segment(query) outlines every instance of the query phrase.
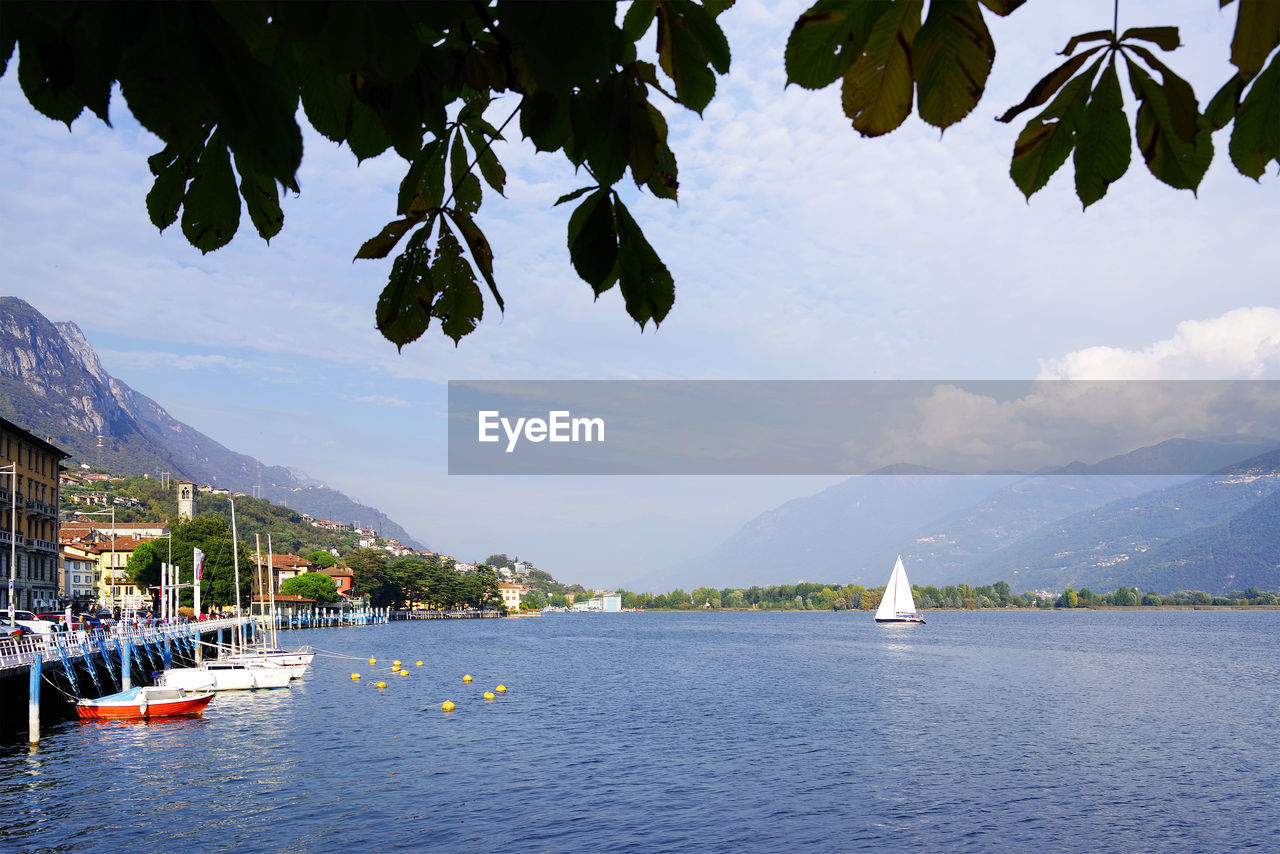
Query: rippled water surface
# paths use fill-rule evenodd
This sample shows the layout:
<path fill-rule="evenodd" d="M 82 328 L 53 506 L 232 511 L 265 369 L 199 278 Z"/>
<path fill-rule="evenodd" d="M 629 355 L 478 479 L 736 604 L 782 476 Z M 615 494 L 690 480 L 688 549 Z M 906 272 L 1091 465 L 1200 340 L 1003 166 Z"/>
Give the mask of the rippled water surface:
<path fill-rule="evenodd" d="M 922 850 L 1211 851 L 1280 849 L 1280 726 L 1277 722 L 1279 612 L 930 613 L 927 626 L 875 626 L 869 614 L 553 614 L 539 619 L 423 622 L 288 633 L 287 640 L 323 649 L 305 680 L 284 691 L 219 694 L 202 719 L 142 724 L 46 723 L 38 749 L 10 740 L 0 746 L 0 849 L 152 852 L 385 850 L 618 851 L 832 851 L 909 846 Z M 511 690 L 490 703 L 481 696 L 501 682 Z M 409 677 L 389 672 L 396 657 L 409 664 Z"/>

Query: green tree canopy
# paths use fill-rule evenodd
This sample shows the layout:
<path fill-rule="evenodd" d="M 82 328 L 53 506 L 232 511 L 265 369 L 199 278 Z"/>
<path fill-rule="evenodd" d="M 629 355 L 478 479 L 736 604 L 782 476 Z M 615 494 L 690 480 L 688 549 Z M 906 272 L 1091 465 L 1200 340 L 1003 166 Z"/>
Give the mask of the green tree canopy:
<path fill-rule="evenodd" d="M 322 568 L 326 568 L 335 566 L 337 562 L 336 558 L 327 550 L 320 549 L 312 552 L 306 556 L 306 559 Z"/>
<path fill-rule="evenodd" d="M 516 129 L 539 152 L 559 152 L 586 178 L 555 204 L 575 203 L 567 218 L 567 243 L 573 268 L 596 296 L 618 284 L 628 313 L 642 327 L 665 319 L 676 297 L 673 278 L 617 191 L 628 175 L 638 190 L 675 202 L 680 176 L 660 101 L 702 114 L 730 66 L 731 49 L 719 20 L 729 0 L 635 0 L 621 13 L 613 4 L 484 0 L 422 3 L 130 2 L 8 2 L 0 19 L 0 76 L 17 48 L 19 83 L 34 109 L 69 126 L 86 108 L 105 121 L 116 84 L 133 115 L 164 144 L 147 162 L 156 179 L 145 201 L 151 221 L 162 230 L 178 222 L 187 241 L 205 253 L 228 244 L 240 228 L 242 210 L 264 240 L 282 230 L 281 189 L 296 193 L 303 150 L 299 118 L 364 161 L 392 148 L 406 164 L 387 225 L 357 249 L 356 259 L 384 258 L 398 250 L 374 313 L 378 329 L 399 347 L 423 335 L 433 321 L 456 343 L 481 322 L 487 299 L 504 308 L 494 271 L 495 251 L 476 221 L 486 187 L 502 195 L 507 176 L 491 145 Z M 1103 14 L 1097 30 L 1063 37 L 1062 61 L 1045 61 L 1026 97 L 999 117 L 1004 123 L 1037 109 L 1012 142 L 1011 179 L 1030 198 L 1071 156 L 1077 194 L 1085 208 L 1101 199 L 1137 155 L 1160 182 L 1195 191 L 1214 156 L 1213 134 L 1231 125 L 1227 152 L 1239 172 L 1256 180 L 1280 155 L 1280 56 L 1280 2 L 1240 0 L 1221 88 L 1203 103 L 1167 57 L 1182 44 L 1177 27 L 1156 25 L 1119 31 L 1117 18 Z M 840 106 L 858 133 L 872 138 L 893 132 L 913 113 L 942 130 L 966 118 L 980 101 L 997 52 L 989 22 L 1021 8 L 1021 0 L 820 0 L 796 20 L 783 54 L 788 82 L 813 90 L 840 84 Z M 1040 2 L 1024 14 L 1054 15 L 1054 3 Z"/>
<path fill-rule="evenodd" d="M 235 603 L 235 561 L 232 533 L 228 520 L 213 513 L 205 513 L 188 520 L 170 519 L 169 527 L 172 544 L 163 539 L 145 541 L 139 545 L 131 557 L 126 570 L 134 584 L 141 589 L 158 587 L 160 579 L 160 565 L 172 553 L 172 562 L 179 567 L 179 584 L 186 585 L 192 584 L 194 549 L 198 549 L 206 556 L 201 581 L 202 605 L 229 605 Z M 252 587 L 252 565 L 245 543 L 238 543 L 238 557 L 240 572 L 240 595 L 242 603 L 248 603 Z M 193 606 L 193 592 L 189 585 L 179 591 L 180 605 Z"/>
<path fill-rule="evenodd" d="M 329 603 L 337 601 L 339 597 L 334 580 L 330 577 L 321 573 L 309 572 L 285 580 L 280 586 L 279 593 L 286 595 L 295 595 L 314 600 L 320 603 Z"/>

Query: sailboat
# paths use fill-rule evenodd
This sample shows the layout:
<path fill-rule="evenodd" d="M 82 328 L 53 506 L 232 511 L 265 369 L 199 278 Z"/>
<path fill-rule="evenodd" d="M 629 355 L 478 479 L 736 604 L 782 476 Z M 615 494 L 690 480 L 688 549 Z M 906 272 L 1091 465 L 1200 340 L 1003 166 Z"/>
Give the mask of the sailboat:
<path fill-rule="evenodd" d="M 264 688 L 283 688 L 287 686 L 295 671 L 276 662 L 264 659 L 203 661 L 193 667 L 171 668 L 163 672 L 157 684 L 166 687 L 197 691 L 252 690 Z M 233 647 L 242 651 L 246 646 L 243 636 L 243 624 L 240 619 L 238 544 L 234 499 L 231 504 L 232 545 L 236 599 L 237 626 L 233 636 Z M 236 634 L 241 634 L 237 642 Z"/>
<path fill-rule="evenodd" d="M 268 533 L 268 581 L 264 582 L 262 575 L 262 562 L 259 535 L 255 535 L 255 559 L 259 590 L 269 590 L 271 607 L 267 625 L 269 625 L 268 635 L 251 646 L 244 646 L 238 650 L 234 647 L 219 649 L 219 661 L 260 664 L 265 663 L 283 667 L 289 670 L 292 679 L 298 679 L 305 675 L 315 655 L 309 645 L 288 649 L 280 648 L 276 635 L 276 617 L 274 593 L 274 574 L 271 535 Z M 262 597 L 260 592 L 259 597 L 260 605 Z"/>
<path fill-rule="evenodd" d="M 898 556 L 875 617 L 876 623 L 915 623 L 924 624 L 924 620 L 918 615 L 907 576 L 900 556 Z"/>

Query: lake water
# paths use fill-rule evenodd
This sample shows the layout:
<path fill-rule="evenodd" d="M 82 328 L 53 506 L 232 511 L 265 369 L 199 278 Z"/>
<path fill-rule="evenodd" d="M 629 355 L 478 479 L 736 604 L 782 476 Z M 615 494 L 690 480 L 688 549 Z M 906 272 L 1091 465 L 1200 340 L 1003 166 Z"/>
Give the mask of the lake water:
<path fill-rule="evenodd" d="M 875 626 L 869 613 L 550 614 L 539 619 L 423 622 L 287 633 L 286 640 L 325 650 L 303 682 L 283 691 L 218 695 L 202 719 L 144 724 L 46 723 L 40 747 L 0 744 L 0 850 L 149 852 L 389 850 L 436 851 L 842 851 L 907 845 L 924 851 L 1220 851 L 1280 849 L 1279 612 L 1154 612 L 928 612 L 926 626 Z M 510 690 L 489 703 L 481 695 L 501 682 Z M 404 678 L 389 671 L 396 657 L 411 670 Z"/>

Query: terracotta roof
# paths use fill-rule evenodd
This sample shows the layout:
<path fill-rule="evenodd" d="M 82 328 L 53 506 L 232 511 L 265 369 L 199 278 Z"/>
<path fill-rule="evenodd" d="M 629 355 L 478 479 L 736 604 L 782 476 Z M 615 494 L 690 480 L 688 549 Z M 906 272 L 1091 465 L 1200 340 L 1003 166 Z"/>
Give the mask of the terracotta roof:
<path fill-rule="evenodd" d="M 277 568 L 300 567 L 310 567 L 314 565 L 311 561 L 299 556 L 290 554 L 276 554 L 270 556 L 270 564 Z M 253 559 L 261 563 L 262 567 L 268 565 L 268 555 L 254 555 Z"/>

